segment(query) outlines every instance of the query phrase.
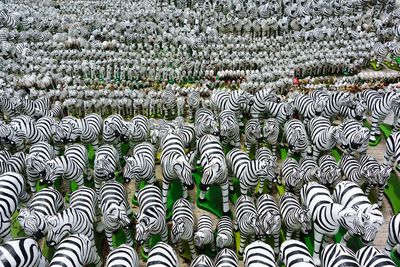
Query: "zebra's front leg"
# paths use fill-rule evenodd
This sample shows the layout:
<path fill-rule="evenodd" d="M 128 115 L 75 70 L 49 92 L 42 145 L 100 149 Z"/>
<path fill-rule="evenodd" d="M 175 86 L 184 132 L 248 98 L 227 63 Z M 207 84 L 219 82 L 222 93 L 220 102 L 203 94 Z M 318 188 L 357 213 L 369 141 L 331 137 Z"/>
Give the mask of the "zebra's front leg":
<path fill-rule="evenodd" d="M 366 196 L 368 197 L 372 188 L 372 185 L 368 183 L 365 193 Z"/>
<path fill-rule="evenodd" d="M 320 152 L 314 145 L 312 151 L 313 149 L 313 158 L 316 162 L 317 161 L 320 154 Z"/>
<path fill-rule="evenodd" d="M 131 235 L 131 230 L 129 229 L 124 228 L 123 230 L 126 236 L 126 242 L 129 246 L 133 246 L 133 241 Z"/>
<path fill-rule="evenodd" d="M 323 239 L 323 234 L 318 231 L 317 226 L 314 231 L 314 250 L 313 259 L 316 266 L 320 266 L 321 265 L 320 258 L 320 254 L 321 246 Z"/>
<path fill-rule="evenodd" d="M 393 249 L 397 244 L 397 242 L 393 240 L 392 241 L 393 237 L 392 238 L 393 233 L 395 235 L 397 234 L 392 232 L 392 236 L 390 233 L 388 236 L 388 237 L 385 247 L 384 251 L 386 255 L 390 256 L 391 252 Z M 397 249 L 398 251 L 398 247 L 397 245 Z"/>
<path fill-rule="evenodd" d="M 221 189 L 223 205 L 223 213 L 224 215 L 228 215 L 229 211 L 230 211 L 229 206 L 229 186 L 228 181 L 227 181 L 222 184 L 221 185 Z"/>
<path fill-rule="evenodd" d="M 6 220 L 8 221 L 3 221 L 3 222 L 0 229 L 0 237 L 2 238 L 3 242 L 3 243 L 12 240 L 11 229 L 11 224 L 10 220 Z"/>
<path fill-rule="evenodd" d="M 348 241 L 354 236 L 349 232 L 351 231 L 347 231 L 345 235 L 342 238 L 340 242 L 341 245 L 347 246 Z"/>
<path fill-rule="evenodd" d="M 187 188 L 183 185 L 182 186 L 182 196 L 184 199 L 188 199 L 188 192 Z"/>
<path fill-rule="evenodd" d="M 188 240 L 189 247 L 192 258 L 193 259 L 195 259 L 197 255 L 197 254 L 194 243 L 193 239 L 189 239 L 191 240 Z"/>
<path fill-rule="evenodd" d="M 376 140 L 376 136 L 379 135 L 380 133 L 381 132 L 377 129 L 379 128 L 378 122 L 379 124 L 379 118 L 377 118 L 374 116 L 372 116 L 371 125 L 371 129 L 370 133 L 371 131 L 370 139 L 368 139 L 372 142 L 375 142 Z M 378 135 L 377 132 L 377 130 L 378 131 Z"/>
<path fill-rule="evenodd" d="M 165 180 L 165 177 L 162 184 L 162 194 L 164 206 L 167 208 L 167 199 L 169 187 L 169 182 Z"/>
<path fill-rule="evenodd" d="M 108 229 L 105 229 L 105 233 L 109 247 L 110 251 L 114 250 L 113 245 L 112 239 L 113 233 L 113 231 Z"/>
<path fill-rule="evenodd" d="M 240 182 L 240 189 L 241 195 L 247 195 L 248 190 L 248 186 L 246 185 L 241 181 Z"/>
<path fill-rule="evenodd" d="M 261 177 L 263 178 L 260 178 L 258 192 L 254 192 L 257 193 L 255 194 L 262 195 L 264 191 L 265 178 Z"/>
<path fill-rule="evenodd" d="M 97 139 L 95 139 L 92 143 L 93 148 L 95 152 L 97 151 L 99 144 L 99 140 Z"/>
<path fill-rule="evenodd" d="M 32 177 L 28 176 L 28 183 L 30 187 L 31 193 L 34 194 L 37 192 L 36 188 L 37 180 Z"/>
<path fill-rule="evenodd" d="M 278 233 L 274 234 L 274 251 L 275 257 L 278 257 L 279 255 L 280 250 L 279 245 L 279 236 L 280 234 L 278 230 Z"/>
<path fill-rule="evenodd" d="M 241 232 L 240 234 L 240 247 L 238 252 L 239 258 L 242 258 L 243 257 L 244 249 L 246 244 L 247 238 L 247 236 L 244 236 Z"/>
<path fill-rule="evenodd" d="M 380 209 L 382 208 L 383 200 L 384 187 L 379 187 L 378 190 L 379 190 L 378 195 L 378 199 L 377 203 Z"/>

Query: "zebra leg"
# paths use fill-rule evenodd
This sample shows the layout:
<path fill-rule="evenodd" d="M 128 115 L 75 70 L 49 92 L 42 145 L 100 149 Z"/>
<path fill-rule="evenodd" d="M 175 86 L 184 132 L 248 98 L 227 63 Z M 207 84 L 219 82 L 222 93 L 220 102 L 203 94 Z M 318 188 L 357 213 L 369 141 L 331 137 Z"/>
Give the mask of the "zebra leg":
<path fill-rule="evenodd" d="M 382 208 L 383 200 L 384 187 L 379 187 L 378 198 L 377 205 L 378 203 L 379 208 Z"/>
<path fill-rule="evenodd" d="M 376 140 L 376 135 L 378 134 L 376 134 L 378 126 L 379 120 L 380 119 L 374 116 L 377 116 L 373 114 L 371 122 L 371 129 L 370 133 L 371 131 L 370 139 L 368 139 L 372 142 L 375 142 Z M 379 133 L 380 135 L 380 132 Z"/>
<path fill-rule="evenodd" d="M 390 254 L 393 249 L 397 244 L 397 242 L 393 240 L 392 234 L 393 235 L 397 234 L 395 233 L 391 233 L 389 232 L 387 241 L 385 247 L 384 251 L 386 255 L 390 256 Z"/>
<path fill-rule="evenodd" d="M 178 242 L 178 250 L 179 254 L 183 254 L 185 252 L 184 249 L 183 242 L 184 241 L 180 240 Z"/>
<path fill-rule="evenodd" d="M 123 157 L 122 152 L 122 143 L 120 142 L 118 142 L 115 146 L 118 152 L 119 157 L 122 158 Z"/>
<path fill-rule="evenodd" d="M 189 241 L 188 239 L 188 245 L 189 243 L 190 252 L 193 260 L 194 259 L 195 259 L 197 255 L 197 254 L 193 240 L 194 239 L 190 239 Z"/>
<path fill-rule="evenodd" d="M 149 251 L 150 251 L 149 246 L 149 240 L 146 240 L 143 246 L 143 250 L 145 255 L 148 255 Z"/>
<path fill-rule="evenodd" d="M 298 230 L 297 232 L 296 230 L 295 238 L 296 240 L 300 240 L 300 230 Z"/>
<path fill-rule="evenodd" d="M 27 203 L 30 199 L 30 195 L 25 191 L 24 191 L 20 193 L 19 198 L 20 202 L 25 203 Z"/>
<path fill-rule="evenodd" d="M 319 230 L 318 227 L 315 227 L 314 234 L 314 250 L 313 259 L 316 266 L 320 266 L 321 264 L 320 259 L 320 255 L 321 245 L 323 240 L 323 236 L 325 236 L 317 230 Z"/>
<path fill-rule="evenodd" d="M 287 228 L 286 236 L 286 240 L 290 240 L 292 236 L 293 232 L 292 230 L 288 230 Z"/>
<path fill-rule="evenodd" d="M 163 202 L 165 206 L 166 208 L 167 206 L 167 198 L 169 187 L 169 182 L 164 179 L 162 185 L 162 190 Z"/>
<path fill-rule="evenodd" d="M 84 180 L 83 173 L 79 174 L 81 175 L 78 175 L 75 181 L 76 181 L 78 188 L 82 187 L 84 184 Z"/>
<path fill-rule="evenodd" d="M 348 242 L 352 237 L 353 236 L 348 230 L 344 236 L 343 235 L 341 242 L 340 240 L 340 244 L 344 245 L 345 246 L 346 246 Z"/>
<path fill-rule="evenodd" d="M 222 184 L 221 185 L 221 189 L 223 205 L 223 214 L 226 215 L 228 214 L 230 210 L 229 207 L 229 186 L 228 181 L 227 181 Z"/>
<path fill-rule="evenodd" d="M 54 147 L 54 152 L 56 156 L 59 156 L 61 153 L 61 147 L 56 145 L 54 145 L 53 149 Z"/>
<path fill-rule="evenodd" d="M 111 231 L 107 229 L 105 229 L 105 232 L 106 236 L 110 251 L 114 250 L 112 242 L 112 235 L 113 237 L 112 231 Z"/>
<path fill-rule="evenodd" d="M 248 188 L 244 183 L 240 181 L 240 189 L 241 195 L 247 195 L 248 189 Z"/>
<path fill-rule="evenodd" d="M 312 150 L 313 152 L 313 158 L 316 162 L 317 161 L 320 153 L 320 151 L 318 151 L 318 150 L 314 145 Z"/>
<path fill-rule="evenodd" d="M 240 247 L 238 252 L 239 258 L 242 258 L 243 256 L 245 246 L 247 237 L 245 236 L 241 233 L 240 234 Z"/>
<path fill-rule="evenodd" d="M 163 242 L 167 242 L 168 240 L 168 230 L 166 226 L 166 225 L 162 228 L 164 228 L 161 233 L 161 241 Z"/>
<path fill-rule="evenodd" d="M 95 139 L 92 143 L 93 148 L 95 152 L 97 151 L 99 144 L 99 140 L 97 139 Z"/>
<path fill-rule="evenodd" d="M 8 221 L 3 221 L 2 226 L 1 224 L 0 234 L 1 239 L 2 237 L 3 243 L 8 241 L 12 240 L 11 229 L 11 224 L 10 220 L 6 220 Z"/>
<path fill-rule="evenodd" d="M 182 185 L 182 196 L 184 199 L 188 199 L 188 192 L 185 186 Z"/>
<path fill-rule="evenodd" d="M 369 184 L 368 183 L 365 193 L 365 195 L 368 197 L 372 188 L 373 187 Z"/>
<path fill-rule="evenodd" d="M 28 176 L 28 183 L 30 187 L 31 193 L 34 194 L 36 193 L 36 180 L 35 180 L 31 177 Z"/>
<path fill-rule="evenodd" d="M 278 230 L 278 233 L 274 234 L 274 251 L 275 257 L 278 257 L 280 249 L 279 246 L 279 239 L 280 233 Z"/>
<path fill-rule="evenodd" d="M 123 230 L 126 236 L 126 242 L 129 246 L 133 246 L 133 241 L 131 236 L 131 232 L 130 229 L 126 229 L 124 228 Z"/>
<path fill-rule="evenodd" d="M 256 194 L 261 195 L 263 194 L 264 188 L 265 178 L 260 178 L 258 192 L 256 192 Z M 270 183 L 269 186 L 271 185 Z M 271 187 L 272 189 L 272 186 Z"/>
<path fill-rule="evenodd" d="M 94 240 L 91 248 L 92 255 L 91 256 L 90 262 L 87 263 L 91 263 L 95 264 L 96 267 L 100 267 L 102 266 L 102 262 L 97 250 L 96 246 L 95 245 Z"/>

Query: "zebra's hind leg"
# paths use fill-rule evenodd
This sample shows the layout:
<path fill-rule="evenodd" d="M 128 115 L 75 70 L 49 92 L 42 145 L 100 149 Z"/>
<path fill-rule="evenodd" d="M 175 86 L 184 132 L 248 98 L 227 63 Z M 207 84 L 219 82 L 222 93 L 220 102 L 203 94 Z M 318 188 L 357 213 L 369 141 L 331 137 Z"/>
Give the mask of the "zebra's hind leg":
<path fill-rule="evenodd" d="M 225 183 L 221 184 L 221 189 L 223 205 L 223 214 L 226 215 L 228 214 L 230 210 L 229 207 L 229 185 L 227 180 Z"/>
<path fill-rule="evenodd" d="M 193 260 L 194 259 L 195 259 L 197 255 L 197 254 L 193 240 L 194 239 L 190 239 L 189 241 L 188 239 L 188 245 L 189 243 L 190 252 Z"/>
<path fill-rule="evenodd" d="M 345 246 L 347 245 L 348 241 L 352 238 L 352 234 L 348 231 L 346 233 L 342 238 L 340 242 L 340 244 L 344 245 Z"/>
<path fill-rule="evenodd" d="M 365 193 L 366 196 L 368 197 L 372 188 L 372 185 L 368 183 Z"/>
<path fill-rule="evenodd" d="M 390 254 L 393 249 L 396 245 L 397 244 L 393 239 L 392 235 L 396 235 L 398 233 L 391 233 L 389 230 L 389 233 L 387 241 L 385 246 L 385 250 L 384 251 L 386 255 L 390 256 Z"/>
<path fill-rule="evenodd" d="M 380 209 L 382 208 L 383 200 L 384 187 L 379 187 L 378 198 L 378 199 L 377 203 Z"/>
<path fill-rule="evenodd" d="M 292 236 L 293 232 L 292 230 L 288 230 L 287 228 L 286 236 L 286 240 L 290 240 Z"/>
<path fill-rule="evenodd" d="M 161 233 L 161 241 L 163 242 L 167 242 L 168 240 L 168 230 L 166 226 L 166 225 L 162 228 L 164 228 L 162 232 Z"/>
<path fill-rule="evenodd" d="M 378 132 L 378 136 L 380 133 L 379 129 L 378 131 L 379 125 L 378 126 L 379 120 L 380 119 L 374 116 L 372 116 L 371 127 L 370 133 L 371 131 L 370 139 L 368 139 L 372 142 L 375 142 L 376 140 L 377 130 Z"/>
<path fill-rule="evenodd" d="M 0 237 L 2 238 L 3 242 L 3 243 L 8 241 L 12 240 L 11 229 L 11 223 L 8 219 L 7 221 L 3 221 L 3 222 L 0 229 Z"/>
<path fill-rule="evenodd" d="M 126 236 L 126 242 L 129 246 L 133 246 L 133 241 L 131 235 L 131 230 L 129 229 L 125 229 L 123 230 Z"/>
<path fill-rule="evenodd" d="M 109 247 L 110 251 L 114 250 L 112 241 L 112 237 L 113 235 L 111 230 L 105 229 L 105 233 Z"/>
<path fill-rule="evenodd" d="M 278 230 L 278 233 L 274 234 L 274 252 L 276 259 L 279 255 L 280 249 L 279 245 L 279 241 L 280 233 Z"/>
<path fill-rule="evenodd" d="M 169 186 L 169 182 L 166 181 L 164 177 L 164 179 L 162 185 L 162 191 L 163 203 L 166 208 L 167 208 L 167 199 Z"/>
<path fill-rule="evenodd" d="M 246 235 L 245 237 L 241 232 L 240 235 L 240 247 L 238 252 L 239 258 L 243 258 L 243 255 L 245 246 L 247 239 Z"/>
<path fill-rule="evenodd" d="M 320 154 L 320 152 L 314 145 L 312 150 L 313 158 L 316 162 L 317 161 Z"/>
<path fill-rule="evenodd" d="M 324 235 L 318 231 L 317 227 L 315 227 L 314 234 L 314 250 L 313 259 L 316 266 L 320 266 L 321 265 L 320 256 L 321 245 L 323 240 L 323 237 Z"/>

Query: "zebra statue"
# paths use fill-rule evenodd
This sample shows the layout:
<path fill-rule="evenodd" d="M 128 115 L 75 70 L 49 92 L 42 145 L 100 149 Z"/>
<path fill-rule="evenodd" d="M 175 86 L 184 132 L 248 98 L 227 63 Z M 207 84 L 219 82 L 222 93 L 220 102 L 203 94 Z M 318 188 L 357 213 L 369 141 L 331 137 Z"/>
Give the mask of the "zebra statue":
<path fill-rule="evenodd" d="M 349 229 L 340 242 L 344 245 L 355 235 L 361 236 L 362 241 L 367 244 L 373 242 L 384 221 L 383 215 L 377 204 L 371 204 L 368 198 L 357 184 L 349 181 L 343 181 L 336 185 L 332 197 L 335 202 L 352 209 L 357 213 L 355 224 L 355 229 Z"/>
<path fill-rule="evenodd" d="M 214 235 L 213 222 L 210 216 L 206 214 L 202 214 L 198 219 L 197 224 L 197 230 L 194 234 L 194 242 L 196 247 L 200 248 L 200 250 L 203 250 L 205 245 L 211 245 L 211 251 L 215 251 Z"/>
<path fill-rule="evenodd" d="M 233 225 L 232 220 L 229 216 L 222 216 L 220 220 L 218 221 L 216 229 L 217 230 L 216 241 L 216 245 L 219 250 L 223 249 L 224 248 L 231 248 L 234 243 Z"/>
<path fill-rule="evenodd" d="M 278 176 L 277 167 L 277 158 L 275 154 L 274 156 L 269 148 L 263 147 L 257 150 L 255 155 L 255 159 L 261 162 L 267 162 L 268 164 L 275 173 L 275 177 L 277 177 L 277 184 L 280 186 L 281 182 Z M 263 193 L 264 189 L 264 185 L 267 178 L 267 177 L 262 176 L 260 178 L 258 194 L 260 195 Z M 271 182 L 269 183 L 268 184 L 268 189 L 272 191 L 273 184 Z"/>
<path fill-rule="evenodd" d="M 52 188 L 44 188 L 34 195 L 28 207 L 20 209 L 17 219 L 19 223 L 24 230 L 25 234 L 38 240 L 45 236 L 47 233 L 48 228 L 46 220 L 47 216 L 53 216 L 65 209 L 65 204 L 64 199 L 60 192 Z"/>
<path fill-rule="evenodd" d="M 122 126 L 121 140 L 124 142 L 129 142 L 131 149 L 134 148 L 135 145 L 139 143 L 145 142 L 149 139 L 150 133 L 150 129 L 149 120 L 148 118 L 141 115 L 137 115 L 129 122 L 124 123 L 123 128 Z"/>
<path fill-rule="evenodd" d="M 65 139 L 68 140 L 68 143 L 76 143 L 79 139 L 81 143 L 86 145 L 90 143 L 93 147 L 94 151 L 97 151 L 103 123 L 102 118 L 97 114 L 94 113 L 87 115 L 83 118 L 79 119 L 71 116 L 64 117 L 61 121 L 61 127 L 63 128 L 64 132 Z"/>
<path fill-rule="evenodd" d="M 216 257 L 214 263 L 215 265 L 213 266 L 218 267 L 238 267 L 238 258 L 233 250 L 226 248 L 225 248 L 219 252 Z"/>
<path fill-rule="evenodd" d="M 269 118 L 264 121 L 264 125 L 262 131 L 262 135 L 264 142 L 271 146 L 272 153 L 277 156 L 277 148 L 278 140 L 280 129 L 278 121 L 274 118 Z"/>
<path fill-rule="evenodd" d="M 197 141 L 196 148 L 190 155 L 190 160 L 192 167 L 196 164 L 198 156 L 200 154 L 200 163 L 203 168 L 203 173 L 200 184 L 200 194 L 199 199 L 204 202 L 206 193 L 209 188 L 212 184 L 219 184 L 221 187 L 223 206 L 223 213 L 228 215 L 229 211 L 229 183 L 227 173 L 227 168 L 224 151 L 220 142 L 217 137 L 207 134 L 202 137 Z"/>
<path fill-rule="evenodd" d="M 298 196 L 300 193 L 301 188 L 303 185 L 302 173 L 299 165 L 296 159 L 289 157 L 287 157 L 282 164 L 281 170 L 282 174 L 281 175 L 283 179 L 285 182 L 285 190 L 288 192 L 292 192 L 296 194 Z"/>
<path fill-rule="evenodd" d="M 126 237 L 126 241 L 129 246 L 133 246 L 133 243 L 130 230 L 132 225 L 131 221 L 128 216 L 132 214 L 131 208 L 127 200 L 127 193 L 124 186 L 114 180 L 109 180 L 102 185 L 100 189 L 99 196 L 99 203 L 103 219 L 103 225 L 98 225 L 96 230 L 99 232 L 102 230 L 103 226 L 110 250 L 115 249 L 113 248 L 112 237 L 114 232 L 121 228 L 122 228 L 125 233 Z"/>
<path fill-rule="evenodd" d="M 400 167 L 400 132 L 393 132 L 387 139 L 386 141 L 384 159 L 384 166 L 395 167 L 396 165 L 398 170 Z"/>
<path fill-rule="evenodd" d="M 46 242 L 49 247 L 55 247 L 67 236 L 73 234 L 83 234 L 94 243 L 94 234 L 93 225 L 96 220 L 97 196 L 93 189 L 86 187 L 82 187 L 71 194 L 70 204 L 69 208 L 62 211 L 52 216 L 46 217 L 48 228 L 48 232 Z"/>
<path fill-rule="evenodd" d="M 74 179 L 79 187 L 83 186 L 84 182 L 84 174 L 88 169 L 88 154 L 87 150 L 83 145 L 79 144 L 73 144 L 68 146 L 65 150 L 63 155 L 47 161 L 45 165 L 45 178 L 41 182 L 42 185 L 45 184 L 52 186 L 57 178 L 62 177 L 66 180 L 70 182 Z"/>
<path fill-rule="evenodd" d="M 199 255 L 193 260 L 192 261 L 190 267 L 212 267 L 214 266 L 213 262 L 208 256 L 204 255 Z"/>
<path fill-rule="evenodd" d="M 200 93 L 196 91 L 193 91 L 189 93 L 187 97 L 188 109 L 188 117 L 189 121 L 193 121 L 194 117 L 195 114 L 200 107 L 201 105 Z"/>
<path fill-rule="evenodd" d="M 299 241 L 300 235 L 300 231 L 305 234 L 307 234 L 312 230 L 311 225 L 311 219 L 309 214 L 309 210 L 302 208 L 296 196 L 289 192 L 287 192 L 280 198 L 279 207 L 282 217 L 282 221 L 286 228 L 286 240 L 292 239 L 293 232 L 295 235 L 295 239 Z"/>
<path fill-rule="evenodd" d="M 396 215 L 392 216 L 389 222 L 388 233 L 388 235 L 385 247 L 385 254 L 390 257 L 391 251 L 392 253 L 393 248 L 397 248 L 396 249 L 395 253 L 397 257 L 400 256 L 400 245 L 399 247 L 400 241 L 400 230 L 399 232 L 400 224 L 400 213 L 396 214 Z"/>
<path fill-rule="evenodd" d="M 339 126 L 342 128 L 343 135 L 346 137 L 345 145 L 347 148 L 345 151 L 346 154 L 350 154 L 355 155 L 353 154 L 357 152 L 362 155 L 366 154 L 368 147 L 368 143 L 370 136 L 370 131 L 367 127 L 363 127 L 361 123 L 353 119 L 349 119 L 345 121 Z"/>
<path fill-rule="evenodd" d="M 308 140 L 308 136 L 304 125 L 300 120 L 295 119 L 291 119 L 285 123 L 284 128 L 284 136 L 286 136 L 289 151 L 288 152 L 288 157 L 290 157 L 294 155 L 292 154 L 300 153 L 301 157 L 305 157 L 308 151 L 311 152 L 310 149 L 310 145 Z"/>
<path fill-rule="evenodd" d="M 259 230 L 257 210 L 256 209 L 253 198 L 249 197 L 245 195 L 241 195 L 238 199 L 235 205 L 236 211 L 236 217 L 234 223 L 234 230 L 240 232 L 240 242 L 239 257 L 243 256 L 245 246 L 246 242 L 249 237 L 254 241 L 255 235 L 259 235 L 260 231 Z"/>
<path fill-rule="evenodd" d="M 354 253 L 352 250 L 340 244 L 329 244 L 321 251 L 322 266 L 338 267 L 343 266 L 349 266 L 360 267 L 360 266 Z"/>
<path fill-rule="evenodd" d="M 135 146 L 131 157 L 124 157 L 126 164 L 124 168 L 123 175 L 125 183 L 129 183 L 133 178 L 135 181 L 135 196 L 137 199 L 137 195 L 140 188 L 139 186 L 141 181 L 146 181 L 147 184 L 153 184 L 156 182 L 155 169 L 155 150 L 153 145 L 149 143 L 145 142 Z"/>
<path fill-rule="evenodd" d="M 37 267 L 48 266 L 48 263 L 46 259 L 43 255 L 40 247 L 36 240 L 32 238 L 18 238 L 20 239 L 11 240 L 1 245 L 0 246 L 0 253 L 2 257 L 1 261 L 3 266 L 16 267 Z"/>
<path fill-rule="evenodd" d="M 97 250 L 94 241 L 89 238 L 83 234 L 73 234 L 62 240 L 57 249 L 50 263 L 49 267 L 63 267 L 67 266 L 82 267 L 88 264 L 93 264 L 97 267 L 101 267 L 102 265 L 101 259 L 97 252 Z"/>
<path fill-rule="evenodd" d="M 170 88 L 166 88 L 166 89 L 162 91 L 161 99 L 163 104 L 164 118 L 167 118 L 173 115 L 175 115 L 176 110 L 176 97 L 174 91 Z"/>
<path fill-rule="evenodd" d="M 259 233 L 257 234 L 262 237 L 263 241 L 266 241 L 266 236 L 274 236 L 274 252 L 277 257 L 279 253 L 279 237 L 281 225 L 281 215 L 279 209 L 272 196 L 267 194 L 263 194 L 258 198 L 256 202 L 257 220 Z"/>
<path fill-rule="evenodd" d="M 219 114 L 220 124 L 220 137 L 222 141 L 223 146 L 230 145 L 234 147 L 240 147 L 240 130 L 239 125 L 236 120 L 234 112 L 230 110 L 224 110 Z"/>
<path fill-rule="evenodd" d="M 278 96 L 270 89 L 264 89 L 256 92 L 254 96 L 254 103 L 251 107 L 250 113 L 251 113 L 252 118 L 257 119 L 265 113 L 267 108 L 268 103 L 277 103 L 278 101 Z"/>
<path fill-rule="evenodd" d="M 342 132 L 340 128 L 336 126 L 331 126 L 329 119 L 319 116 L 320 117 L 315 117 L 309 121 L 308 126 L 308 131 L 309 129 L 312 144 L 312 148 L 314 160 L 317 160 L 321 152 L 329 152 L 334 148 L 337 143 L 345 144 L 345 139 Z"/>
<path fill-rule="evenodd" d="M 257 160 L 250 160 L 249 156 L 244 152 L 237 148 L 233 148 L 226 156 L 226 160 L 228 168 L 228 175 L 230 178 L 230 183 L 232 183 L 232 176 L 234 175 L 240 182 L 240 190 L 242 195 L 246 195 L 249 190 L 253 188 L 257 185 L 260 178 L 263 177 L 271 182 L 277 182 L 277 178 L 275 176 L 275 170 L 272 162 L 261 161 Z"/>
<path fill-rule="evenodd" d="M 11 216 L 16 210 L 20 202 L 25 203 L 29 201 L 30 197 L 25 190 L 25 182 L 24 177 L 20 174 L 15 173 L 11 172 L 6 172 L 0 176 L 0 188 L 2 188 L 2 194 L 0 194 L 0 231 L 0 235 L 2 242 L 6 242 L 12 240 L 11 231 Z"/>
<path fill-rule="evenodd" d="M 287 240 L 282 243 L 280 249 L 280 258 L 283 262 L 286 267 L 312 267 L 319 266 L 318 264 L 314 264 L 314 261 L 309 252 L 307 246 L 303 242 L 296 240 L 290 239 L 292 240 Z"/>
<path fill-rule="evenodd" d="M 376 267 L 380 266 L 391 267 L 395 267 L 396 265 L 389 256 L 384 253 L 384 251 L 382 251 L 373 246 L 365 246 L 357 251 L 356 253 L 356 257 L 360 267 Z"/>
<path fill-rule="evenodd" d="M 162 242 L 158 242 L 151 250 L 149 253 L 147 262 L 146 266 L 148 267 L 157 266 L 161 265 L 165 267 L 174 267 L 179 266 L 179 263 L 178 258 L 173 248 L 169 245 L 163 241 Z"/>
<path fill-rule="evenodd" d="M 194 232 L 194 225 L 195 221 L 192 209 L 190 202 L 185 199 L 181 198 L 174 203 L 173 208 L 172 218 L 171 241 L 173 245 L 178 243 L 179 247 L 179 251 L 181 254 L 185 252 L 184 251 L 183 241 L 187 241 L 189 245 L 190 252 L 193 260 L 197 255 L 195 247 L 193 234 Z"/>
<path fill-rule="evenodd" d="M 365 193 L 367 197 L 369 196 L 371 189 L 376 187 L 378 190 L 378 201 L 377 203 L 380 208 L 382 208 L 383 198 L 383 193 L 391 174 L 392 168 L 388 166 L 382 166 L 374 157 L 365 155 L 359 159 L 360 171 L 361 174 L 367 183 L 367 187 Z M 359 186 L 361 184 L 356 182 Z"/>
<path fill-rule="evenodd" d="M 111 144 L 115 146 L 119 154 L 120 159 L 122 156 L 121 143 L 122 145 L 122 133 L 125 122 L 123 118 L 118 114 L 113 114 L 104 119 L 102 131 L 102 140 L 107 144 Z"/>
<path fill-rule="evenodd" d="M 94 163 L 94 178 L 96 194 L 98 195 L 101 186 L 103 182 L 110 180 L 115 179 L 115 172 L 121 168 L 120 165 L 118 152 L 113 145 L 106 144 L 102 144 L 98 149 L 95 156 Z"/>
<path fill-rule="evenodd" d="M 372 142 L 376 142 L 376 136 L 380 136 L 379 124 L 386 118 L 389 113 L 393 108 L 393 102 L 400 100 L 400 93 L 395 91 L 386 92 L 383 96 L 374 90 L 367 90 L 362 93 L 365 99 L 367 104 L 368 110 L 371 114 L 372 119 L 371 120 L 371 135 L 369 140 Z"/>
<path fill-rule="evenodd" d="M 217 120 L 214 114 L 208 109 L 204 108 L 201 108 L 196 111 L 195 116 L 195 121 L 194 126 L 195 124 L 196 139 L 200 139 L 203 136 L 207 134 L 219 135 L 219 132 Z"/>
<path fill-rule="evenodd" d="M 324 97 L 319 97 L 315 99 L 313 99 L 309 96 L 304 94 L 299 93 L 294 96 L 293 97 L 293 105 L 294 109 L 298 111 L 299 114 L 304 122 L 304 124 L 307 124 L 309 120 L 317 116 L 321 116 L 324 110 L 328 100 Z"/>
<path fill-rule="evenodd" d="M 244 267 L 257 267 L 261 265 L 261 266 L 266 267 L 276 267 L 274 252 L 270 245 L 269 245 L 264 242 L 257 240 L 246 246 L 244 253 Z"/>
<path fill-rule="evenodd" d="M 318 162 L 319 164 L 319 169 L 320 173 L 319 180 L 320 183 L 328 188 L 334 188 L 341 180 L 341 170 L 336 161 L 332 156 L 328 155 L 325 155 L 320 158 Z"/>
<path fill-rule="evenodd" d="M 177 178 L 181 180 L 183 192 L 183 198 L 187 198 L 188 194 L 187 190 L 192 190 L 194 186 L 189 160 L 185 152 L 184 147 L 182 140 L 179 135 L 172 132 L 170 132 L 163 139 L 161 147 L 162 151 L 161 156 L 161 165 L 163 174 L 162 193 L 163 198 L 163 202 L 166 207 L 167 203 L 167 197 L 169 186 L 172 180 Z"/>
<path fill-rule="evenodd" d="M 304 183 L 307 183 L 311 181 L 319 181 L 320 179 L 320 171 L 319 167 L 317 163 L 312 156 L 307 156 L 303 158 L 299 161 L 299 163 L 300 171 L 302 175 Z"/>
<path fill-rule="evenodd" d="M 138 192 L 138 199 L 139 213 L 137 214 L 136 235 L 136 242 L 140 245 L 144 245 L 143 249 L 145 254 L 148 254 L 149 249 L 148 246 L 148 240 L 150 235 L 155 235 L 160 234 L 162 242 L 167 242 L 168 236 L 168 231 L 166 223 L 166 208 L 162 201 L 162 196 L 161 192 L 159 188 L 153 185 L 147 185 Z"/>
<path fill-rule="evenodd" d="M 139 258 L 136 251 L 131 247 L 125 244 L 122 244 L 117 248 L 110 252 L 107 257 L 105 266 L 108 267 L 121 267 L 119 266 L 128 267 L 139 267 Z"/>
<path fill-rule="evenodd" d="M 328 240 L 323 236 L 331 236 L 337 233 L 340 227 L 342 227 L 349 231 L 356 232 L 356 226 L 357 214 L 355 210 L 336 203 L 332 200 L 330 192 L 326 187 L 315 182 L 310 182 L 304 185 L 301 191 L 301 204 L 307 208 L 308 208 L 314 225 L 314 251 L 313 260 L 316 266 L 320 266 L 320 257 L 319 257 L 321 246 L 323 241 L 325 242 Z"/>
<path fill-rule="evenodd" d="M 245 146 L 248 152 L 249 153 L 250 153 L 251 147 L 254 146 L 256 150 L 258 149 L 258 145 L 261 137 L 261 127 L 259 121 L 256 119 L 251 119 L 247 121 L 245 128 Z"/>

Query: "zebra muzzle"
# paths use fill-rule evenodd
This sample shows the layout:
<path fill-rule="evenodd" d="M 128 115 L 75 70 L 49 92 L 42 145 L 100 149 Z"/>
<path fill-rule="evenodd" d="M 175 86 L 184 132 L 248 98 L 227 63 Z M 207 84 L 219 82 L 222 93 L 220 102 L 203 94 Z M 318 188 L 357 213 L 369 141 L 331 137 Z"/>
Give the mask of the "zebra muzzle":
<path fill-rule="evenodd" d="M 47 246 L 50 247 L 54 247 L 56 245 L 55 241 L 46 241 Z"/>
<path fill-rule="evenodd" d="M 131 179 L 128 178 L 124 178 L 124 183 L 127 183 L 125 184 L 130 183 Z"/>

